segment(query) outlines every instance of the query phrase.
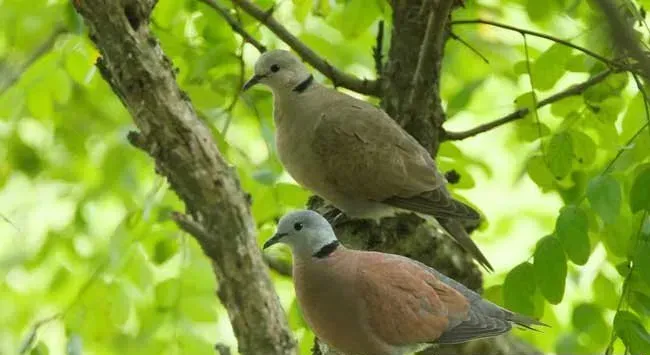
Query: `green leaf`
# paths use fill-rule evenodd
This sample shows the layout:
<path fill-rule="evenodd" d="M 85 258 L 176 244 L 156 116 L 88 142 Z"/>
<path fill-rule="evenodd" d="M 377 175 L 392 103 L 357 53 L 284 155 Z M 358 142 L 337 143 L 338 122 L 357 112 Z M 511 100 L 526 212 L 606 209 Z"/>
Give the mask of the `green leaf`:
<path fill-rule="evenodd" d="M 650 241 L 646 240 L 640 240 L 637 244 L 633 261 L 634 262 L 633 273 L 639 275 L 641 280 L 645 280 L 646 284 L 650 285 Z"/>
<path fill-rule="evenodd" d="M 334 27 L 338 29 L 345 38 L 352 39 L 359 37 L 362 33 L 368 29 L 371 24 L 375 21 L 380 14 L 377 2 L 372 0 L 351 0 L 344 3 L 343 9 L 338 9 L 332 12 L 328 22 Z"/>
<path fill-rule="evenodd" d="M 534 92 L 530 91 L 520 95 L 514 100 L 516 108 L 518 109 L 527 108 L 531 110 L 535 107 L 535 103 L 533 93 Z"/>
<path fill-rule="evenodd" d="M 309 192 L 299 186 L 294 184 L 282 183 L 277 183 L 275 187 L 276 187 L 276 191 L 279 202 L 284 206 L 294 208 L 304 208 L 309 197 Z"/>
<path fill-rule="evenodd" d="M 571 171 L 572 163 L 574 155 L 573 150 L 573 142 L 570 134 L 566 132 L 562 132 L 553 136 L 548 144 L 546 156 L 546 161 L 550 171 L 554 174 L 557 179 L 560 179 L 564 177 Z"/>
<path fill-rule="evenodd" d="M 570 114 L 570 113 L 578 111 L 582 107 L 584 106 L 584 101 L 582 97 L 578 96 L 572 96 L 556 102 L 551 105 L 551 113 L 557 117 L 564 118 Z"/>
<path fill-rule="evenodd" d="M 302 312 L 296 298 L 294 298 L 289 309 L 288 320 L 291 329 L 294 330 L 305 328 L 306 324 L 302 314 Z"/>
<path fill-rule="evenodd" d="M 638 169 L 637 168 L 638 173 L 634 180 L 630 193 L 630 204 L 632 212 L 637 212 L 643 210 L 650 212 L 650 164 L 646 164 Z"/>
<path fill-rule="evenodd" d="M 196 334 L 189 330 L 186 331 L 178 332 L 178 335 L 176 337 L 180 351 L 174 351 L 169 353 L 176 354 L 215 354 L 214 345 L 203 337 Z"/>
<path fill-rule="evenodd" d="M 52 96 L 49 89 L 45 86 L 41 84 L 33 86 L 29 91 L 27 97 L 27 107 L 32 115 L 37 118 L 44 119 L 49 119 L 52 117 L 54 109 L 53 108 L 53 103 Z"/>
<path fill-rule="evenodd" d="M 584 133 L 576 130 L 571 130 L 570 133 L 572 138 L 573 144 L 573 148 L 576 160 L 583 166 L 587 167 L 593 163 L 596 157 L 597 147 L 594 141 L 591 137 Z"/>
<path fill-rule="evenodd" d="M 466 109 L 475 91 L 480 88 L 485 81 L 485 79 L 481 78 L 483 79 L 475 80 L 467 84 L 462 86 L 461 90 L 451 97 L 448 103 L 447 108 L 447 117 L 450 118 L 459 112 Z"/>
<path fill-rule="evenodd" d="M 175 308 L 179 300 L 180 294 L 180 288 L 181 284 L 178 278 L 172 278 L 164 281 L 156 285 L 155 290 L 156 303 L 158 308 L 164 311 L 168 311 Z"/>
<path fill-rule="evenodd" d="M 568 258 L 577 265 L 584 265 L 588 260 L 590 253 L 590 243 L 588 235 L 588 221 L 586 213 L 579 208 L 573 205 L 567 205 L 560 210 L 560 214 L 556 222 L 555 229 L 555 233 L 563 245 Z"/>
<path fill-rule="evenodd" d="M 552 45 L 536 59 L 531 69 L 536 90 L 550 90 L 555 84 L 566 72 L 566 66 L 571 53 L 571 50 L 567 47 L 558 43 Z M 547 2 L 543 2 L 532 0 L 529 1 L 534 2 L 545 8 L 544 11 L 547 11 Z"/>
<path fill-rule="evenodd" d="M 131 302 L 123 287 L 121 287 L 117 284 L 113 284 L 110 290 L 110 300 L 111 304 L 110 311 L 110 317 L 113 323 L 117 326 L 121 326 L 125 324 L 128 319 L 130 312 L 131 306 Z"/>
<path fill-rule="evenodd" d="M 537 243 L 534 255 L 534 261 L 535 279 L 539 288 L 546 299 L 552 304 L 559 304 L 562 300 L 564 294 L 567 271 L 567 260 L 561 243 L 554 235 L 550 235 L 543 238 Z"/>
<path fill-rule="evenodd" d="M 217 299 L 211 295 L 183 295 L 180 301 L 179 306 L 180 312 L 189 319 L 195 322 L 203 322 L 207 323 L 216 322 L 218 319 L 218 314 L 216 309 L 217 303 Z"/>
<path fill-rule="evenodd" d="M 650 334 L 644 329 L 643 325 L 639 319 L 631 313 L 626 311 L 619 311 L 614 318 L 614 327 L 617 335 L 624 343 L 628 348 L 631 354 L 646 354 L 650 353 Z"/>
<path fill-rule="evenodd" d="M 597 109 L 596 117 L 603 122 L 615 123 L 623 107 L 623 100 L 619 97 L 608 97 L 600 103 Z"/>
<path fill-rule="evenodd" d="M 614 310 L 617 308 L 619 297 L 620 290 L 620 285 L 615 284 L 615 283 L 601 273 L 595 278 L 593 285 L 593 296 L 595 301 L 600 305 L 606 308 Z"/>
<path fill-rule="evenodd" d="M 603 175 L 593 178 L 589 183 L 587 189 L 587 197 L 592 207 L 606 224 L 614 224 L 619 215 L 622 196 L 621 195 L 621 190 L 617 180 L 610 175 Z"/>
<path fill-rule="evenodd" d="M 572 323 L 574 327 L 581 332 L 588 334 L 590 344 L 600 344 L 605 345 L 609 339 L 609 330 L 601 309 L 593 304 L 583 303 L 576 306 L 573 311 L 572 318 Z"/>
<path fill-rule="evenodd" d="M 156 242 L 153 249 L 153 259 L 154 263 L 159 265 L 164 263 L 174 256 L 178 252 L 179 246 L 179 241 L 168 237 L 163 237 Z"/>
<path fill-rule="evenodd" d="M 572 56 L 568 59 L 566 69 L 572 72 L 577 72 L 588 73 L 594 66 L 595 61 L 593 58 L 581 53 L 582 54 L 577 54 Z"/>
<path fill-rule="evenodd" d="M 606 224 L 604 229 L 601 231 L 602 241 L 610 254 L 627 259 L 631 237 L 638 231 L 638 224 L 633 227 L 634 221 L 627 209 L 625 209 L 625 213 L 620 214 L 613 224 Z"/>
<path fill-rule="evenodd" d="M 532 157 L 527 164 L 527 170 L 528 174 L 533 181 L 534 182 L 543 189 L 549 189 L 554 187 L 555 182 L 555 178 L 553 174 L 549 169 L 542 155 L 538 155 Z"/>
<path fill-rule="evenodd" d="M 312 7 L 312 0 L 293 0 L 293 13 L 295 18 L 300 22 L 304 22 Z"/>
<path fill-rule="evenodd" d="M 644 317 L 650 317 L 650 297 L 640 292 L 634 291 L 632 289 L 628 295 L 628 302 L 632 308 L 640 315 Z"/>
<path fill-rule="evenodd" d="M 528 315 L 535 315 L 535 301 L 534 297 L 536 289 L 536 285 L 534 267 L 532 264 L 525 262 L 517 266 L 509 272 L 505 279 L 503 286 L 503 297 L 505 307 L 516 312 Z"/>

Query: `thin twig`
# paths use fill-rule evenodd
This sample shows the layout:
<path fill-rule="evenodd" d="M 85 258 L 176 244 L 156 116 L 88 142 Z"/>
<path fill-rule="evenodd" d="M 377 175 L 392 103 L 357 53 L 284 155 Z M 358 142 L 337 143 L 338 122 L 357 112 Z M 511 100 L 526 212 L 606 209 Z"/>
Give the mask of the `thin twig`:
<path fill-rule="evenodd" d="M 262 53 L 266 51 L 266 47 L 257 40 L 244 29 L 240 21 L 236 19 L 229 13 L 229 9 L 218 3 L 214 0 L 198 0 L 217 11 L 231 27 L 233 31 L 237 32 L 242 38 L 245 42 L 249 43 L 255 47 L 258 51 Z"/>
<path fill-rule="evenodd" d="M 343 72 L 333 66 L 307 46 L 291 33 L 271 15 L 253 3 L 247 0 L 232 0 L 232 2 L 244 10 L 248 14 L 262 23 L 273 32 L 303 58 L 307 62 L 331 80 L 334 86 L 338 86 L 363 94 L 375 96 L 379 96 L 380 92 L 380 87 L 378 81 L 374 80 L 359 79 Z"/>
<path fill-rule="evenodd" d="M 537 95 L 535 92 L 534 78 L 533 77 L 532 70 L 530 62 L 529 49 L 526 35 L 522 34 L 524 45 L 526 60 L 526 66 L 528 74 L 532 97 L 533 105 L 533 116 L 534 116 L 538 133 L 538 138 L 540 138 L 540 145 L 542 153 L 545 161 L 546 159 L 546 155 L 544 147 L 544 143 L 542 139 L 541 141 L 542 135 L 541 130 L 541 126 L 538 113 L 538 104 Z"/>
<path fill-rule="evenodd" d="M 632 74 L 633 77 L 635 81 L 635 83 L 638 89 L 642 95 L 644 103 L 644 107 L 646 119 L 646 124 L 650 124 L 650 111 L 648 106 L 650 101 L 648 96 L 644 88 L 643 84 L 636 74 Z"/>
<path fill-rule="evenodd" d="M 375 64 L 375 69 L 377 77 L 381 77 L 383 69 L 383 48 L 384 26 L 384 21 L 380 20 L 378 24 L 378 29 L 376 39 L 376 44 L 373 48 L 373 56 Z"/>
<path fill-rule="evenodd" d="M 450 25 L 483 24 L 489 25 L 517 32 L 523 35 L 529 35 L 549 40 L 582 52 L 606 64 L 611 67 L 616 67 L 617 65 L 615 62 L 590 50 L 554 36 L 539 32 L 524 29 L 509 25 L 488 20 L 478 19 L 472 19 L 470 20 L 455 20 L 450 22 Z"/>
<path fill-rule="evenodd" d="M 449 30 L 449 36 L 453 39 L 461 43 L 462 44 L 471 51 L 478 56 L 487 64 L 489 64 L 489 60 L 482 54 L 476 49 L 473 47 L 467 42 L 453 32 Z"/>
<path fill-rule="evenodd" d="M 629 291 L 629 281 L 634 270 L 635 265 L 634 258 L 636 256 L 632 256 L 628 261 L 629 270 L 624 279 L 621 294 L 619 301 L 617 305 L 616 314 L 618 314 L 621 310 L 624 302 Z M 648 211 L 644 212 L 638 229 L 637 236 L 636 245 L 634 250 L 639 250 L 640 245 L 643 241 L 642 234 L 643 227 L 648 217 Z M 617 337 L 616 334 L 615 329 L 612 329 L 610 340 L 607 347 L 605 351 L 605 355 L 609 355 L 612 354 L 613 348 L 614 343 Z"/>
<path fill-rule="evenodd" d="M 20 228 L 11 220 L 3 214 L 1 212 L 0 214 L 0 218 L 10 225 L 20 234 L 22 234 L 22 232 Z"/>
<path fill-rule="evenodd" d="M 172 218 L 180 228 L 193 236 L 203 245 L 213 239 L 213 238 L 204 228 L 201 224 L 195 221 L 190 217 L 186 215 L 179 212 L 172 212 Z"/>
<path fill-rule="evenodd" d="M 232 121 L 232 112 L 235 106 L 238 102 L 240 97 L 241 89 L 243 87 L 245 80 L 245 64 L 243 56 L 243 42 L 238 56 L 237 56 L 239 63 L 239 68 L 238 83 L 234 94 L 232 100 L 224 112 L 227 113 L 226 121 L 222 130 L 223 139 L 225 139 L 231 123 Z"/>
<path fill-rule="evenodd" d="M 38 46 L 24 62 L 17 68 L 7 75 L 4 80 L 0 80 L 0 95 L 16 83 L 25 71 L 35 62 L 41 57 L 47 53 L 52 49 L 60 35 L 69 31 L 62 25 L 58 25 L 42 44 Z"/>
<path fill-rule="evenodd" d="M 461 140 L 475 136 L 516 120 L 524 118 L 530 112 L 530 108 L 522 108 L 498 119 L 465 131 L 455 132 L 445 131 L 443 134 L 443 140 Z M 595 75 L 582 83 L 574 85 L 543 100 L 539 101 L 537 107 L 540 108 L 565 98 L 582 94 L 587 89 L 601 82 L 614 71 L 610 69 L 607 69 Z"/>

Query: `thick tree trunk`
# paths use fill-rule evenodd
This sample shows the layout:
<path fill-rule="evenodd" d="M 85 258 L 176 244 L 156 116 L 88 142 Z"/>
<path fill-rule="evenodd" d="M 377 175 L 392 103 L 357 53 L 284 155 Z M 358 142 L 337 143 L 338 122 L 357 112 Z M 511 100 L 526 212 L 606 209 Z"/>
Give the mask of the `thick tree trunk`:
<path fill-rule="evenodd" d="M 155 160 L 157 171 L 167 178 L 172 187 L 185 203 L 188 215 L 175 214 L 175 219 L 181 227 L 194 235 L 213 262 L 214 270 L 219 285 L 218 296 L 228 312 L 241 354 L 269 354 L 286 355 L 295 354 L 295 344 L 256 241 L 255 227 L 249 211 L 249 199 L 241 190 L 236 176 L 220 154 L 208 128 L 198 119 L 189 99 L 177 86 L 172 66 L 149 31 L 149 16 L 156 1 L 150 0 L 74 0 L 75 6 L 86 21 L 92 39 L 102 54 L 97 64 L 103 76 L 130 112 L 140 132 L 132 132 L 129 137 L 132 143 L 145 151 Z"/>

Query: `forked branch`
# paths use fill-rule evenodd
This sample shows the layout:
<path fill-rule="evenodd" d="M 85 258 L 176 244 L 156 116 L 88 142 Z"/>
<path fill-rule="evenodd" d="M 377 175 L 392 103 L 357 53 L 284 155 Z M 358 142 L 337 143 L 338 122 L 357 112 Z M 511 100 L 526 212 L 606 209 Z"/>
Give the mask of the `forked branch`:
<path fill-rule="evenodd" d="M 331 80 L 334 86 L 339 86 L 366 95 L 379 96 L 380 92 L 380 87 L 377 80 L 372 80 L 360 79 L 345 73 L 333 66 L 292 34 L 281 24 L 274 18 L 270 12 L 265 11 L 253 3 L 247 0 L 232 0 L 233 3 L 238 6 L 251 16 L 263 24 L 278 36 L 282 40 L 286 43 L 307 62 Z"/>
<path fill-rule="evenodd" d="M 528 108 L 522 108 L 507 115 L 495 120 L 468 130 L 459 132 L 443 131 L 442 136 L 442 141 L 451 140 L 461 140 L 478 135 L 516 120 L 524 118 L 531 110 Z M 603 81 L 608 76 L 613 73 L 613 69 L 607 69 L 593 76 L 587 80 L 579 84 L 574 85 L 545 99 L 538 102 L 537 109 L 561 100 L 565 98 L 582 94 L 587 89 Z"/>

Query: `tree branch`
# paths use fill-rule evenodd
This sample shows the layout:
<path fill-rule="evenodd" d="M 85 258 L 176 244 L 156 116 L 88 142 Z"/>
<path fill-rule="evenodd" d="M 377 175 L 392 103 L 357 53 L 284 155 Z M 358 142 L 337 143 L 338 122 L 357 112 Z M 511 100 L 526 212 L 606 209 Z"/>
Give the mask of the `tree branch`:
<path fill-rule="evenodd" d="M 446 33 L 446 25 L 449 14 L 454 4 L 454 0 L 441 0 L 436 9 L 431 9 L 428 18 L 424 37 L 421 44 L 417 62 L 412 80 L 411 90 L 408 102 L 411 111 L 415 112 L 415 106 L 422 104 L 422 98 L 426 97 L 427 89 L 422 85 L 425 83 L 424 76 L 430 74 L 433 60 L 436 56 L 436 53 L 440 53 L 443 46 Z M 408 117 L 404 124 L 408 124 Z"/>
<path fill-rule="evenodd" d="M 355 77 L 345 73 L 334 67 L 308 47 L 292 34 L 269 13 L 263 10 L 253 3 L 247 0 L 232 0 L 232 2 L 244 10 L 248 14 L 262 23 L 286 43 L 295 51 L 307 62 L 331 80 L 334 86 L 339 86 L 363 94 L 375 96 L 380 96 L 380 87 L 378 81 L 374 80 L 359 79 Z"/>
<path fill-rule="evenodd" d="M 240 21 L 236 19 L 229 13 L 229 9 L 218 3 L 214 0 L 198 0 L 201 2 L 212 8 L 218 12 L 230 26 L 232 30 L 239 34 L 245 42 L 249 43 L 255 47 L 258 51 L 262 53 L 266 51 L 266 47 L 257 40 L 244 29 Z"/>
<path fill-rule="evenodd" d="M 523 118 L 530 112 L 530 108 L 522 108 L 507 115 L 495 120 L 466 131 L 458 132 L 443 131 L 442 136 L 442 141 L 453 140 L 461 140 L 475 136 L 516 120 Z M 537 107 L 538 109 L 542 107 L 561 100 L 565 98 L 582 94 L 586 89 L 595 85 L 603 81 L 608 76 L 613 73 L 613 69 L 607 69 L 595 75 L 583 82 L 572 86 L 543 100 L 539 101 Z"/>
<path fill-rule="evenodd" d="M 470 20 L 456 20 L 450 21 L 450 25 L 483 24 L 489 25 L 517 32 L 523 35 L 529 35 L 549 40 L 577 50 L 586 54 L 602 62 L 611 67 L 617 67 L 616 63 L 609 59 L 583 47 L 574 44 L 568 41 L 546 34 L 539 32 L 524 29 L 492 21 L 479 19 L 472 19 Z"/>
<path fill-rule="evenodd" d="M 38 46 L 24 62 L 12 71 L 0 81 L 0 95 L 16 83 L 25 71 L 35 62 L 41 57 L 47 53 L 52 49 L 60 35 L 69 31 L 62 25 L 58 25 L 42 44 Z"/>
<path fill-rule="evenodd" d="M 149 29 L 149 17 L 156 0 L 84 0 L 73 2 L 89 27 L 89 35 L 102 55 L 96 66 L 130 113 L 141 133 L 130 134 L 130 139 L 155 159 L 157 171 L 166 177 L 173 189 L 185 203 L 188 217 L 178 214 L 174 216 L 179 224 L 194 235 L 204 251 L 212 261 L 214 271 L 219 284 L 218 297 L 228 312 L 241 354 L 263 354 L 292 355 L 296 353 L 293 338 L 256 241 L 255 227 L 250 214 L 249 201 L 239 186 L 239 181 L 218 150 L 208 127 L 199 119 L 187 95 L 178 88 L 172 66 Z"/>
<path fill-rule="evenodd" d="M 609 0 L 597 0 L 598 5 L 607 19 L 611 30 L 611 34 L 614 44 L 626 50 L 627 54 L 636 61 L 633 66 L 637 68 L 639 72 L 646 80 L 650 80 L 650 58 L 641 46 L 639 40 L 631 27 L 625 21 L 621 15 L 619 10 L 616 4 Z"/>

